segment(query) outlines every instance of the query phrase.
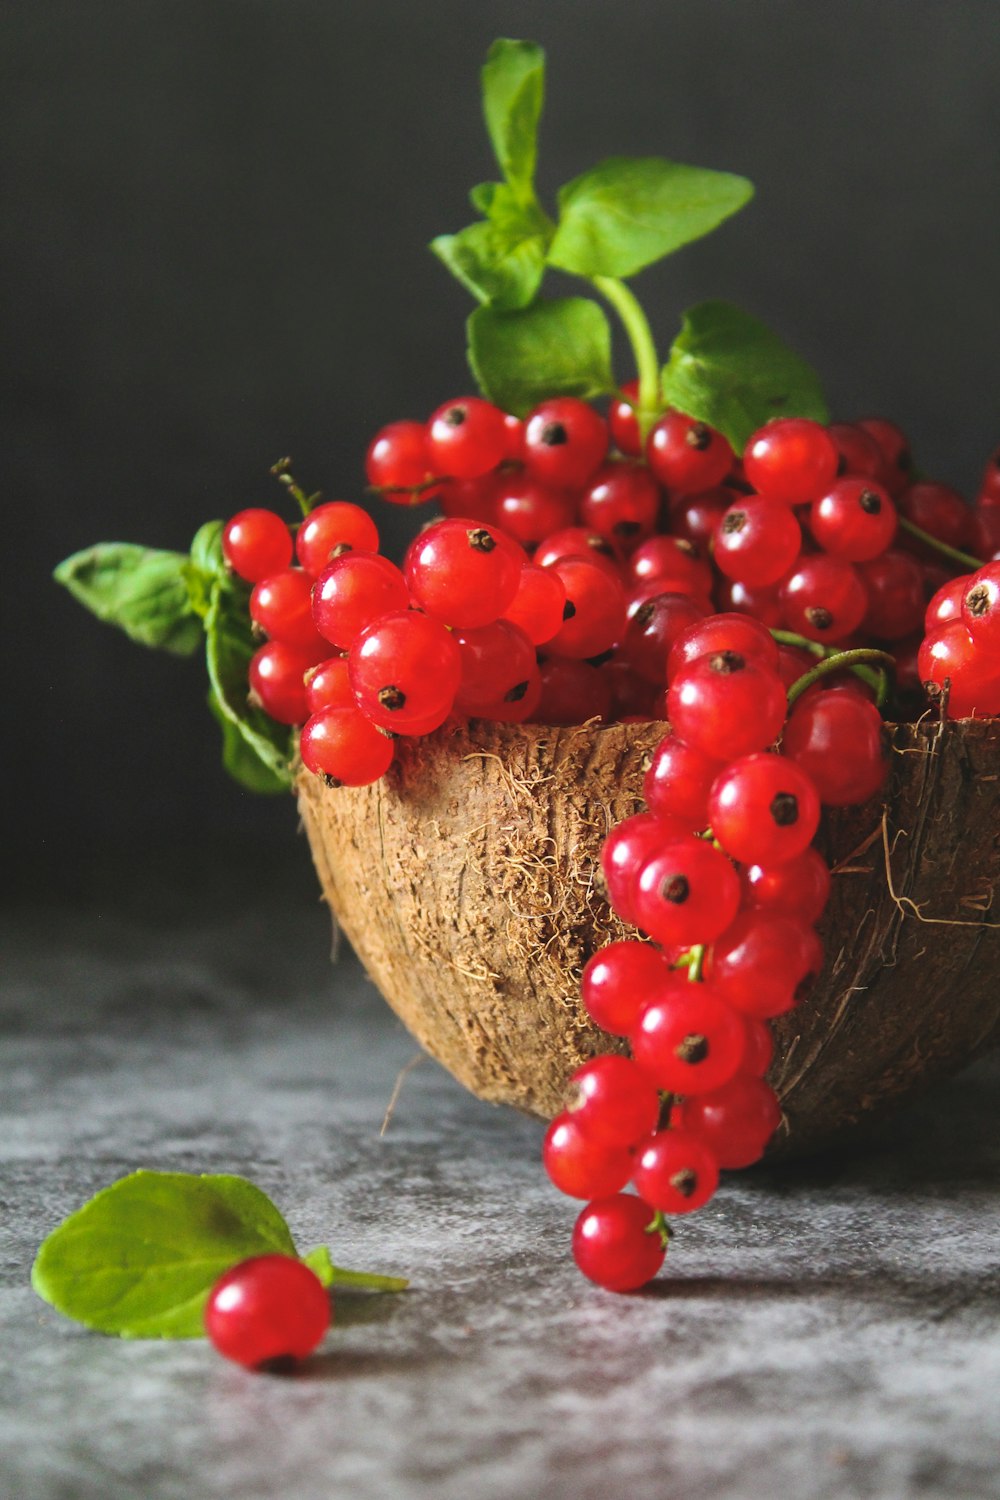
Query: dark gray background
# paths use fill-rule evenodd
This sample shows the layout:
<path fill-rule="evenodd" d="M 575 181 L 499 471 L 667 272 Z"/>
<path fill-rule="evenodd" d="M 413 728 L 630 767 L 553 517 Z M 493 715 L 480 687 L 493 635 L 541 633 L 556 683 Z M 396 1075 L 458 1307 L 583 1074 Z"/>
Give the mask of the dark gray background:
<path fill-rule="evenodd" d="M 682 306 L 707 295 L 729 296 L 772 323 L 822 370 L 837 414 L 890 414 L 910 429 L 923 467 L 968 489 L 1000 431 L 996 394 L 1000 18 L 995 0 L 662 0 L 547 0 L 547 4 L 290 0 L 6 0 L 2 25 L 4 371 L 2 448 L 7 470 L 3 626 L 9 832 L 5 872 L 24 885 L 71 890 L 106 868 L 132 874 L 148 860 L 254 851 L 262 870 L 292 843 L 289 806 L 250 799 L 221 775 L 198 665 L 146 654 L 87 617 L 47 579 L 62 555 L 102 538 L 183 548 L 202 519 L 277 498 L 267 467 L 288 452 L 308 486 L 357 499 L 365 442 L 382 421 L 426 412 L 468 386 L 461 329 L 469 300 L 423 247 L 432 234 L 467 223 L 466 189 L 493 172 L 478 112 L 478 65 L 493 35 L 532 35 L 548 46 L 551 72 L 540 175 L 545 193 L 607 153 L 657 153 L 750 175 L 759 197 L 736 222 L 642 278 L 639 288 L 666 346 Z"/>

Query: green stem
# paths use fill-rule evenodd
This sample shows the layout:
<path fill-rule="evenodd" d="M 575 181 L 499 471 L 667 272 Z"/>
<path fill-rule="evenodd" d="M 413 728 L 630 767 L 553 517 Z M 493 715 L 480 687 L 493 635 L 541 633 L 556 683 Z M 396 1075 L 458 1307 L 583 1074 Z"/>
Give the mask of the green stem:
<path fill-rule="evenodd" d="M 603 276 L 590 277 L 594 286 L 615 310 L 628 336 L 635 360 L 639 381 L 639 389 L 636 414 L 643 443 L 663 409 L 659 360 L 651 329 L 644 310 L 636 297 L 625 283 L 615 278 Z"/>
<path fill-rule="evenodd" d="M 930 534 L 900 514 L 898 521 L 899 528 L 945 557 L 967 569 L 977 570 L 985 565 L 982 560 L 951 546 Z"/>
<path fill-rule="evenodd" d="M 321 496 L 320 491 L 309 497 L 296 482 L 290 472 L 291 458 L 283 458 L 273 465 L 270 471 L 288 491 L 297 502 L 304 518 L 309 515 Z"/>
<path fill-rule="evenodd" d="M 770 633 L 778 643 L 796 647 L 824 659 L 835 655 L 839 657 L 845 655 L 835 646 L 827 646 L 793 632 L 771 628 Z M 863 681 L 876 692 L 878 706 L 881 707 L 887 695 L 887 681 L 885 672 L 881 668 L 873 672 L 861 663 L 850 668 L 859 679 Z"/>
<path fill-rule="evenodd" d="M 395 1292 L 404 1290 L 410 1285 L 407 1278 L 352 1271 L 333 1265 L 330 1284 L 334 1287 L 355 1287 L 374 1291 Z"/>
<path fill-rule="evenodd" d="M 688 980 L 692 982 L 701 982 L 703 978 L 703 967 L 706 950 L 706 945 L 695 945 L 689 950 L 690 956 L 690 962 L 688 966 Z"/>
<path fill-rule="evenodd" d="M 831 672 L 864 663 L 875 662 L 895 669 L 895 659 L 888 653 L 872 648 L 857 648 L 828 655 L 813 668 L 798 679 L 788 690 L 787 698 L 789 707 L 816 681 Z"/>

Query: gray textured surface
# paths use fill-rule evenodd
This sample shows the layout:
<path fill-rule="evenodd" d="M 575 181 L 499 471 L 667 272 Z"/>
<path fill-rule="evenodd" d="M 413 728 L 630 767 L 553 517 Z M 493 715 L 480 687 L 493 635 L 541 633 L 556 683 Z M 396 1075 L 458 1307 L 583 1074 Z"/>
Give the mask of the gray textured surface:
<path fill-rule="evenodd" d="M 409 1074 L 387 1135 L 377 1133 L 396 1075 L 415 1050 L 349 959 L 330 974 L 320 913 L 261 901 L 238 916 L 196 919 L 179 904 L 158 927 L 147 912 L 21 913 L 6 944 L 0 1147 L 3 1207 L 0 1492 L 4 1500 L 387 1499 L 630 1497 L 994 1497 L 1000 1494 L 1000 1148 L 995 1124 L 1000 1072 L 985 1062 L 902 1117 L 865 1152 L 730 1181 L 713 1205 L 680 1227 L 664 1280 L 646 1294 L 618 1299 L 579 1280 L 565 1248 L 574 1210 L 542 1181 L 538 1124 L 475 1103 L 429 1061 Z M 136 1166 L 244 1172 L 274 1196 L 302 1245 L 327 1240 L 340 1263 L 411 1274 L 413 1289 L 401 1298 L 340 1297 L 337 1324 L 320 1354 L 294 1379 L 253 1376 L 221 1362 L 205 1344 L 120 1343 L 74 1328 L 33 1298 L 26 1277 L 39 1238 L 89 1194 Z"/>

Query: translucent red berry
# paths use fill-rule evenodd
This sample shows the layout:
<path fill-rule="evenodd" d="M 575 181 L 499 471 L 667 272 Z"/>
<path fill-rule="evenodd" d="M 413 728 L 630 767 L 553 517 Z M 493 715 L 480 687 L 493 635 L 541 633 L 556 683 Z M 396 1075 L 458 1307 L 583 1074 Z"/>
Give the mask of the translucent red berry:
<path fill-rule="evenodd" d="M 641 1010 L 657 991 L 670 980 L 671 971 L 663 951 L 653 944 L 634 940 L 626 940 L 609 944 L 593 955 L 585 966 L 581 981 L 581 998 L 589 1016 L 598 1027 L 616 1036 L 627 1037 L 633 1030 Z"/>
<path fill-rule="evenodd" d="M 296 537 L 295 548 L 298 561 L 308 574 L 316 578 L 335 557 L 346 550 L 378 551 L 379 539 L 376 525 L 365 510 L 349 502 L 333 501 L 315 507 L 300 525 Z"/>
<path fill-rule="evenodd" d="M 472 629 L 492 624 L 513 601 L 520 581 L 523 553 L 496 528 L 455 519 L 443 519 L 423 531 L 411 543 L 404 562 L 404 576 L 414 601 L 432 616 L 453 627 Z"/>
<path fill-rule="evenodd" d="M 525 547 L 531 548 L 556 531 L 572 525 L 576 518 L 577 504 L 575 497 L 565 490 L 549 486 L 522 472 L 503 473 L 498 477 L 494 500 L 494 508 L 497 526 Z"/>
<path fill-rule="evenodd" d="M 719 1167 L 709 1147 L 703 1140 L 681 1129 L 671 1128 L 654 1134 L 637 1149 L 632 1181 L 641 1199 L 667 1215 L 682 1215 L 699 1209 L 712 1197 L 719 1183 Z"/>
<path fill-rule="evenodd" d="M 257 583 L 252 591 L 249 607 L 251 619 L 271 638 L 312 654 L 314 662 L 324 654 L 324 637 L 317 631 L 312 612 L 313 577 L 300 568 L 288 568 Z"/>
<path fill-rule="evenodd" d="M 524 436 L 524 461 L 529 475 L 543 484 L 559 488 L 581 487 L 591 479 L 607 454 L 609 436 L 606 421 L 586 403 L 574 397 L 556 397 L 537 406 L 526 418 Z"/>
<path fill-rule="evenodd" d="M 226 523 L 222 538 L 223 555 L 234 572 L 247 582 L 255 583 L 287 567 L 292 557 L 292 538 L 287 526 L 280 516 L 265 508 L 250 508 L 237 513 Z"/>
<path fill-rule="evenodd" d="M 311 1354 L 322 1340 L 331 1322 L 330 1297 L 313 1271 L 301 1261 L 288 1255 L 271 1254 L 251 1258 L 236 1265 L 214 1284 L 206 1304 L 204 1318 L 206 1333 L 216 1349 L 228 1359 L 250 1368 L 283 1367 Z"/>
<path fill-rule="evenodd" d="M 770 1018 L 791 1009 L 803 996 L 819 974 L 822 963 L 822 946 L 813 928 L 797 918 L 774 912 L 748 910 L 740 913 L 709 953 L 706 969 L 722 998 L 739 1010 L 760 1018 Z"/>
<path fill-rule="evenodd" d="M 327 641 L 343 649 L 349 648 L 362 629 L 385 614 L 406 608 L 409 603 L 409 594 L 403 574 L 390 560 L 378 554 L 353 550 L 334 560 L 318 577 L 312 591 L 312 614 L 317 630 Z"/>
<path fill-rule="evenodd" d="M 741 872 L 744 904 L 749 907 L 796 917 L 808 924 L 816 924 L 825 909 L 830 895 L 831 877 L 829 865 L 816 848 L 810 846 L 794 858 L 775 865 L 749 864 Z"/>
<path fill-rule="evenodd" d="M 354 705 L 322 708 L 308 719 L 303 727 L 300 738 L 300 755 L 306 768 L 333 784 L 347 786 L 367 785 L 380 779 L 388 769 L 393 759 L 394 749 L 392 739 L 381 731 Z"/>
<path fill-rule="evenodd" d="M 683 977 L 677 977 L 644 1007 L 631 1037 L 633 1057 L 660 1089 L 685 1095 L 711 1091 L 727 1082 L 738 1071 L 745 1051 L 746 1035 L 741 1016 L 721 998 L 709 982 L 692 983 Z"/>
<path fill-rule="evenodd" d="M 761 1078 L 742 1072 L 714 1093 L 699 1095 L 683 1100 L 676 1113 L 676 1123 L 679 1128 L 690 1132 L 704 1142 L 722 1169 L 737 1169 L 748 1166 L 760 1159 L 770 1138 L 780 1123 L 781 1112 L 774 1092 Z"/>
<path fill-rule="evenodd" d="M 616 547 L 629 551 L 654 533 L 660 509 L 660 490 L 647 468 L 635 463 L 613 460 L 603 465 L 584 492 L 580 505 L 580 518 L 583 525 L 612 541 Z"/>
<path fill-rule="evenodd" d="M 702 657 L 725 651 L 736 652 L 748 660 L 754 660 L 773 670 L 777 670 L 779 659 L 779 648 L 769 629 L 754 619 L 737 613 L 724 613 L 713 615 L 687 629 L 678 639 L 671 651 L 668 663 L 668 674 L 671 679 L 686 665 Z"/>
<path fill-rule="evenodd" d="M 708 795 L 713 783 L 723 768 L 723 763 L 671 734 L 665 737 L 654 752 L 643 785 L 643 794 L 650 812 L 684 819 L 693 831 L 704 829 L 708 823 Z"/>
<path fill-rule="evenodd" d="M 744 863 L 780 864 L 801 854 L 811 842 L 819 824 L 820 802 L 817 790 L 807 771 L 786 756 L 756 753 L 729 763 L 714 781 L 708 798 L 708 817 L 714 835 L 732 858 Z"/>
<path fill-rule="evenodd" d="M 520 570 L 516 594 L 504 612 L 504 617 L 518 626 L 535 646 L 547 643 L 557 634 L 563 623 L 566 594 L 565 587 L 560 577 L 548 569 L 525 563 Z"/>
<path fill-rule="evenodd" d="M 452 709 L 461 679 L 461 655 L 452 634 L 441 622 L 414 611 L 402 611 L 384 616 L 365 629 L 352 645 L 349 655 L 349 677 L 359 707 L 376 725 L 402 734 L 422 734 L 443 723 Z"/>
<path fill-rule="evenodd" d="M 602 869 L 610 902 L 623 921 L 636 926 L 637 920 L 635 905 L 635 883 L 640 869 L 651 856 L 674 839 L 689 831 L 685 822 L 678 819 L 656 817 L 653 813 L 638 813 L 614 826 L 602 845 L 601 856 Z"/>
<path fill-rule="evenodd" d="M 573 1232 L 572 1251 L 576 1265 L 583 1275 L 608 1290 L 622 1292 L 638 1289 L 654 1277 L 662 1265 L 665 1255 L 663 1239 L 655 1221 L 654 1211 L 641 1199 L 629 1193 L 600 1198 L 587 1205 L 578 1218 Z"/>
<path fill-rule="evenodd" d="M 838 480 L 826 494 L 812 504 L 807 522 L 815 540 L 826 552 L 850 562 L 868 561 L 882 553 L 892 544 L 897 528 L 898 519 L 895 506 L 887 491 L 873 480 L 849 475 Z"/>
<path fill-rule="evenodd" d="M 622 583 L 606 569 L 588 557 L 562 557 L 551 565 L 565 588 L 564 623 L 549 643 L 552 653 L 585 659 L 600 655 L 617 644 L 624 630 L 626 614 L 625 592 Z"/>
<path fill-rule="evenodd" d="M 658 480 L 672 491 L 691 494 L 707 490 L 721 483 L 731 469 L 734 459 L 733 451 L 725 436 L 705 423 L 673 410 L 659 420 L 650 433 L 646 448 L 647 463 Z"/>
<path fill-rule="evenodd" d="M 436 410 L 428 420 L 425 442 L 430 468 L 434 473 L 462 479 L 478 478 L 494 468 L 507 456 L 509 439 L 504 413 L 481 397 L 469 396 L 447 403 Z"/>
<path fill-rule="evenodd" d="M 780 595 L 786 628 L 807 638 L 828 644 L 841 642 L 856 630 L 865 616 L 869 601 L 862 579 L 851 563 L 823 553 L 802 557 L 781 585 Z"/>
<path fill-rule="evenodd" d="M 326 659 L 308 669 L 304 676 L 306 704 L 310 715 L 326 707 L 354 706 L 354 700 L 350 685 L 346 655 L 338 655 Z"/>
<path fill-rule="evenodd" d="M 436 488 L 428 483 L 433 478 L 426 446 L 424 423 L 404 419 L 381 428 L 371 442 L 366 454 L 365 469 L 368 484 L 382 492 L 383 498 L 404 505 L 424 502 L 435 497 Z"/>
<path fill-rule="evenodd" d="M 570 725 L 607 720 L 610 714 L 612 693 L 611 682 L 603 672 L 586 661 L 562 656 L 550 656 L 540 664 L 541 696 L 534 717 L 537 723 L 555 725 Z"/>
<path fill-rule="evenodd" d="M 304 680 L 315 659 L 309 654 L 277 641 L 271 641 L 262 646 L 251 659 L 249 670 L 249 682 L 251 690 L 266 713 L 276 721 L 288 725 L 302 724 L 310 714 Z"/>
<path fill-rule="evenodd" d="M 725 761 L 766 748 L 777 738 L 784 721 L 787 701 L 784 687 L 775 671 L 733 650 L 723 650 L 689 663 L 673 676 L 667 696 L 668 719 L 675 733 L 707 755 Z"/>
<path fill-rule="evenodd" d="M 587 1200 L 617 1192 L 627 1184 L 632 1173 L 633 1155 L 627 1147 L 604 1145 L 593 1140 L 582 1130 L 572 1114 L 564 1111 L 553 1119 L 545 1136 L 542 1152 L 543 1165 L 550 1179 L 558 1189 L 567 1195 Z"/>
<path fill-rule="evenodd" d="M 612 399 L 608 413 L 608 423 L 612 442 L 619 452 L 628 457 L 637 457 L 641 454 L 642 448 L 636 408 L 639 384 L 638 380 L 632 380 L 623 385 L 619 396 Z"/>
<path fill-rule="evenodd" d="M 805 418 L 789 417 L 771 421 L 751 436 L 744 450 L 743 463 L 747 480 L 759 494 L 772 501 L 795 505 L 812 501 L 827 492 L 837 475 L 839 456 L 834 442 L 821 424 Z"/>
<path fill-rule="evenodd" d="M 613 1054 L 606 1054 L 593 1059 L 575 1071 L 570 1080 L 568 1110 L 577 1127 L 592 1140 L 611 1146 L 631 1147 L 656 1127 L 660 1106 L 656 1087 L 632 1059 Z"/>
<path fill-rule="evenodd" d="M 889 763 L 882 718 L 874 705 L 864 697 L 852 691 L 830 690 L 804 696 L 794 706 L 785 729 L 782 743 L 784 755 L 808 774 L 823 804 L 829 806 L 849 806 L 863 803 L 881 791 L 888 773 Z"/>
<path fill-rule="evenodd" d="M 728 928 L 739 907 L 740 897 L 738 877 L 730 861 L 708 841 L 686 835 L 649 854 L 637 872 L 632 890 L 632 903 L 637 924 L 656 941 L 668 946 L 681 946 L 712 941 Z"/>
<path fill-rule="evenodd" d="M 714 535 L 713 554 L 720 571 L 728 577 L 758 587 L 775 583 L 785 575 L 797 559 L 801 548 L 801 529 L 790 509 L 756 497 L 748 497 L 733 504 L 721 517 Z"/>

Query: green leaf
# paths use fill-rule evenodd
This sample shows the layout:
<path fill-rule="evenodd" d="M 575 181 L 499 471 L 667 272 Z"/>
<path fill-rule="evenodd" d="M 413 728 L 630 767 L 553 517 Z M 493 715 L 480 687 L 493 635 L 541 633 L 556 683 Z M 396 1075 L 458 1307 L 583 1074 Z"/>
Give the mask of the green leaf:
<path fill-rule="evenodd" d="M 327 1246 L 318 1246 L 301 1258 L 313 1270 L 324 1286 L 347 1287 L 377 1291 L 395 1292 L 405 1290 L 409 1284 L 408 1278 L 353 1271 L 333 1265 Z"/>
<path fill-rule="evenodd" d="M 263 761 L 247 741 L 241 731 L 227 716 L 214 692 L 210 690 L 208 697 L 209 707 L 221 727 L 223 739 L 222 762 L 227 773 L 247 790 L 257 794 L 271 795 L 288 792 L 288 779 L 278 774 Z"/>
<path fill-rule="evenodd" d="M 492 44 L 482 71 L 483 110 L 487 129 L 497 161 L 505 177 L 522 201 L 530 201 L 534 195 L 533 185 L 536 165 L 538 127 L 544 99 L 545 52 L 535 43 L 501 38 Z"/>
<path fill-rule="evenodd" d="M 708 301 L 687 310 L 663 374 L 663 396 L 670 405 L 722 431 L 739 454 L 754 431 L 773 417 L 795 415 L 827 423 L 829 415 L 820 382 L 813 369 L 760 321 L 725 301 Z"/>
<path fill-rule="evenodd" d="M 196 533 L 192 541 L 190 552 L 191 563 L 201 571 L 213 576 L 226 572 L 226 565 L 222 547 L 222 539 L 225 523 L 220 520 L 213 520 L 203 524 Z"/>
<path fill-rule="evenodd" d="M 249 664 L 254 651 L 245 590 L 225 577 L 218 577 L 211 586 L 209 607 L 205 619 L 207 667 L 212 693 L 212 709 L 239 734 L 251 755 L 270 773 L 270 780 L 289 790 L 292 784 L 290 762 L 292 752 L 290 731 L 247 703 Z M 247 786 L 249 770 L 244 757 L 239 762 L 240 771 L 237 778 Z M 230 770 L 236 754 L 230 752 L 228 762 L 224 745 L 224 763 Z"/>
<path fill-rule="evenodd" d="M 539 302 L 524 310 L 506 311 L 482 307 L 473 313 L 467 323 L 469 364 L 485 396 L 511 413 L 523 415 L 547 396 L 571 395 L 590 400 L 615 388 L 611 368 L 610 329 L 604 312 L 596 302 L 580 297 Z"/>
<path fill-rule="evenodd" d="M 537 204 L 522 204 L 508 185 L 501 183 L 486 183 L 473 190 L 473 200 L 486 216 L 486 222 L 473 224 L 454 235 L 441 235 L 431 242 L 430 248 L 465 287 L 482 303 L 502 308 L 520 308 L 528 305 L 536 295 L 544 273 L 546 248 L 553 227 Z"/>
<path fill-rule="evenodd" d="M 753 186 L 747 179 L 731 174 L 690 167 L 658 158 L 618 158 L 610 158 L 563 187 L 559 192 L 560 220 L 548 254 L 549 263 L 563 270 L 586 276 L 626 277 L 708 233 L 741 208 L 753 196 Z"/>
<path fill-rule="evenodd" d="M 184 554 L 152 549 L 128 543 L 100 543 L 63 560 L 54 571 L 54 578 L 99 619 L 117 626 L 137 643 L 184 656 L 192 654 L 201 642 L 201 624 L 191 604 L 186 574 L 189 560 Z"/>
<path fill-rule="evenodd" d="M 126 1337 L 188 1338 L 201 1336 L 204 1303 L 214 1282 L 235 1264 L 251 1256 L 268 1253 L 297 1254 L 285 1220 L 263 1192 L 238 1176 L 138 1171 L 103 1190 L 61 1224 L 42 1243 L 32 1269 L 32 1284 L 37 1294 L 62 1313 L 96 1330 Z"/>

